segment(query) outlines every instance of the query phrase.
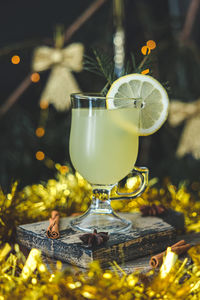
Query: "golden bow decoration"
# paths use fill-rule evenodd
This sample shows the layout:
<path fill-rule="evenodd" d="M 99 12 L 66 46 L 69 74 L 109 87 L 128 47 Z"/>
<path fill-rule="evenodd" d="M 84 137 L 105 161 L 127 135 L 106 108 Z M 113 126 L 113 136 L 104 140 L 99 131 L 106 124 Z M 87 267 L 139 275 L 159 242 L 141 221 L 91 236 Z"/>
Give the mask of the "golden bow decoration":
<path fill-rule="evenodd" d="M 63 110 L 68 108 L 70 104 L 70 94 L 75 92 L 79 92 L 80 89 L 71 71 L 80 72 L 83 67 L 83 56 L 84 48 L 81 43 L 74 43 L 63 49 L 57 48 L 52 48 L 45 46 L 40 47 L 35 50 L 33 56 L 32 68 L 34 72 L 40 72 L 51 68 L 51 72 L 48 81 L 44 90 L 42 93 L 40 101 L 46 101 L 53 104 L 57 110 Z"/>
<path fill-rule="evenodd" d="M 188 103 L 184 103 L 180 101 L 176 100 L 171 101 L 170 105 L 169 114 L 169 122 L 172 127 L 176 127 L 184 121 L 186 121 L 186 123 L 180 138 L 179 144 L 176 153 L 178 157 L 182 157 L 187 154 L 192 154 L 195 159 L 200 159 L 200 99 L 196 99 L 198 100 Z"/>

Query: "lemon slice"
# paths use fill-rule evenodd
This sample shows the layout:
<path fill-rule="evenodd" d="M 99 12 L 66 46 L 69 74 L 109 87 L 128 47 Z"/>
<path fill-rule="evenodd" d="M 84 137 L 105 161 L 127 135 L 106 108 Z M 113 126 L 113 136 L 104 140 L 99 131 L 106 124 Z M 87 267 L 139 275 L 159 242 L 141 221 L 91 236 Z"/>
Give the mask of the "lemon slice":
<path fill-rule="evenodd" d="M 155 79 L 151 76 L 134 73 L 129 75 L 123 76 L 113 82 L 106 96 L 106 101 L 107 109 L 116 109 L 122 107 L 127 107 L 134 103 L 139 104 L 140 110 L 140 118 L 138 132 L 139 135 L 148 135 L 152 134 L 158 130 L 163 124 L 167 118 L 168 114 L 169 99 L 166 91 L 162 85 Z M 132 101 L 135 99 L 137 101 Z"/>

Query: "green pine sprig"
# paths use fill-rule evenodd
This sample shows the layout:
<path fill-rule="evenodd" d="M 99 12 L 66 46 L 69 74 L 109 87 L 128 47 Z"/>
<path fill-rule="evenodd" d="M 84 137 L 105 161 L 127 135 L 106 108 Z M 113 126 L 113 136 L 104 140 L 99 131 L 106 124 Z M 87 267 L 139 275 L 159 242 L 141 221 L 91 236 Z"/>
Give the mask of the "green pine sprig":
<path fill-rule="evenodd" d="M 93 54 L 94 55 L 90 56 L 85 55 L 84 60 L 84 69 L 92 73 L 100 76 L 106 79 L 106 84 L 102 90 L 101 93 L 105 95 L 106 91 L 117 78 L 114 71 L 114 63 L 112 57 L 103 51 L 99 49 L 93 49 Z"/>
<path fill-rule="evenodd" d="M 101 92 L 102 95 L 106 95 L 109 89 L 113 82 L 117 79 L 117 75 L 115 73 L 115 67 L 113 57 L 105 52 L 104 50 L 98 48 L 94 48 L 96 49 L 93 49 L 93 55 L 91 56 L 85 55 L 84 58 L 84 69 L 92 73 L 100 76 L 106 79 L 106 83 Z M 151 55 L 146 55 L 138 66 L 137 66 L 134 54 L 132 53 L 131 53 L 129 58 L 125 63 L 121 75 L 122 76 L 133 73 L 140 73 L 144 70 L 148 68 L 150 68 L 150 64 L 152 63 L 152 59 Z"/>

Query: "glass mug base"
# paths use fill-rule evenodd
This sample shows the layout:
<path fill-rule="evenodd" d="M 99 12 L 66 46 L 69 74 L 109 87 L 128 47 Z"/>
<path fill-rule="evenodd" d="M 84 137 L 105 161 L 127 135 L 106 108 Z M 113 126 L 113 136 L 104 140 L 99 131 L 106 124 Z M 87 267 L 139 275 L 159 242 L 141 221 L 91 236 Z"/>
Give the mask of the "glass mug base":
<path fill-rule="evenodd" d="M 112 209 L 108 201 L 104 201 L 108 203 L 106 203 L 107 208 L 98 208 L 93 209 L 93 207 L 89 208 L 87 212 L 83 215 L 71 221 L 70 226 L 75 230 L 87 232 L 93 232 L 95 228 L 98 232 L 118 233 L 122 233 L 127 232 L 130 230 L 132 226 L 132 222 L 128 220 L 122 218 L 115 213 Z M 106 204 L 104 203 L 99 203 L 101 207 L 102 205 L 100 204 Z"/>

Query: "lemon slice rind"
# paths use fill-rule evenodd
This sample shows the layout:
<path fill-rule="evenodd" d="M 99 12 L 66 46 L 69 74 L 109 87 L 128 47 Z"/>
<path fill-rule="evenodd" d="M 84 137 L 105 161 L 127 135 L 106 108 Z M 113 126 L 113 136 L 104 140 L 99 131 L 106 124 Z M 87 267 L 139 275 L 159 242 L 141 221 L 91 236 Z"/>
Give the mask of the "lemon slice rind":
<path fill-rule="evenodd" d="M 163 86 L 155 79 L 152 76 L 135 73 L 133 74 L 125 75 L 114 81 L 109 90 L 106 96 L 106 105 L 107 109 L 115 109 L 131 105 L 130 103 L 134 100 L 139 101 L 142 107 L 140 111 L 140 122 L 138 130 L 138 134 L 142 136 L 153 134 L 155 132 L 160 129 L 160 128 L 166 120 L 168 115 L 168 111 L 169 101 L 167 93 Z"/>

